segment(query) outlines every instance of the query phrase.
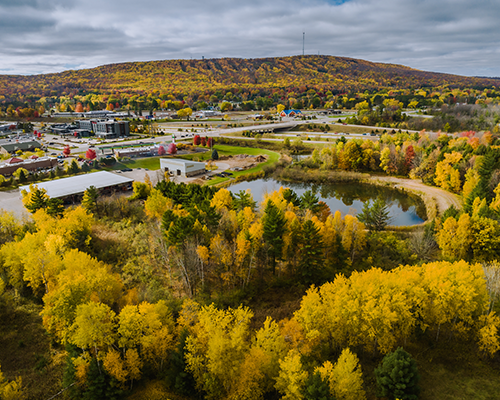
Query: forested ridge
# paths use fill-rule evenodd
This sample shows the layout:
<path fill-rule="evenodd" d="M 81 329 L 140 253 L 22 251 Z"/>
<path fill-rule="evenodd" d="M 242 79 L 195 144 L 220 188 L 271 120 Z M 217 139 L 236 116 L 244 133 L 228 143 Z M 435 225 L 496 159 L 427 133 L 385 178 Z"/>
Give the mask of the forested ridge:
<path fill-rule="evenodd" d="M 329 90 L 333 95 L 368 91 L 412 89 L 440 87 L 481 89 L 498 85 L 498 79 L 469 77 L 422 71 L 399 65 L 377 63 L 342 57 L 311 55 L 302 56 L 256 59 L 242 59 L 232 58 L 197 60 L 170 60 L 143 62 L 134 62 L 106 65 L 90 69 L 72 70 L 50 74 L 28 76 L 0 75 L 0 103 L 9 104 L 34 103 L 44 98 L 93 94 L 123 97 L 146 94 L 172 96 L 176 99 L 201 97 L 205 102 L 216 92 L 243 94 L 243 100 L 253 99 L 253 95 L 268 96 L 282 95 L 292 92 L 299 94 L 311 89 L 323 95 Z"/>

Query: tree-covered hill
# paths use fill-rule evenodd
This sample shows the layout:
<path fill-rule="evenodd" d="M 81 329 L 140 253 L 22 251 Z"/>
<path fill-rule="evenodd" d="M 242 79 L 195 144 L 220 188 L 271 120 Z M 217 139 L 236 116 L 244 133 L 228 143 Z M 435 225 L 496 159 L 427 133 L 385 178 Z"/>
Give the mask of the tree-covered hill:
<path fill-rule="evenodd" d="M 217 92 L 247 92 L 249 96 L 256 95 L 270 95 L 280 91 L 301 93 L 312 88 L 319 92 L 330 91 L 334 94 L 389 89 L 415 89 L 423 87 L 481 88 L 499 85 L 500 79 L 469 77 L 421 71 L 400 65 L 376 63 L 356 59 L 341 57 L 312 55 L 274 58 L 248 59 L 231 58 L 198 60 L 170 60 L 143 62 L 133 62 L 106 65 L 90 69 L 64 71 L 60 73 L 28 76 L 8 75 L 0 75 L 0 103 L 35 102 L 44 97 L 53 97 L 81 95 L 90 93 L 99 94 L 133 94 L 171 95 L 177 98 L 181 96 L 209 96 Z"/>

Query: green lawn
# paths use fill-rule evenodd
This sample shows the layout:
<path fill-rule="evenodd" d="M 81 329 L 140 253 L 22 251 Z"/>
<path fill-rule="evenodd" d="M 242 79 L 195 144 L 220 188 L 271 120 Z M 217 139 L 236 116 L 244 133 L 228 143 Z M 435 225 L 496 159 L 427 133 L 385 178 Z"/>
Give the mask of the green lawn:
<path fill-rule="evenodd" d="M 151 170 L 156 170 L 160 169 L 160 162 L 158 157 L 152 157 L 148 158 L 141 158 L 128 161 L 121 162 L 117 162 L 117 163 L 109 167 L 104 167 L 103 170 L 120 170 L 126 168 L 130 168 L 134 169 L 139 168 L 143 168 Z"/>

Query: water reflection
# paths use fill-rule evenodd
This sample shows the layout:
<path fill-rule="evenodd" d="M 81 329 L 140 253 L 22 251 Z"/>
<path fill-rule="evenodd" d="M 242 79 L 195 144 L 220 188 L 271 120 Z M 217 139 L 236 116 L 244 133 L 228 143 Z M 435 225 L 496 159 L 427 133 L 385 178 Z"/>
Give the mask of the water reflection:
<path fill-rule="evenodd" d="M 242 182 L 228 188 L 231 192 L 237 193 L 241 190 L 250 189 L 255 200 L 259 202 L 263 199 L 264 193 L 278 190 L 280 186 L 288 187 L 294 191 L 300 196 L 307 190 L 312 190 L 314 194 L 318 196 L 320 201 L 324 201 L 331 209 L 332 213 L 338 210 L 344 215 L 350 213 L 362 211 L 363 203 L 380 197 L 384 199 L 387 205 L 391 217 L 390 224 L 396 226 L 414 225 L 424 222 L 425 214 L 425 206 L 422 200 L 417 196 L 404 193 L 394 189 L 372 185 L 356 183 L 315 184 L 299 182 L 282 182 L 272 179 L 260 179 L 249 182 Z"/>

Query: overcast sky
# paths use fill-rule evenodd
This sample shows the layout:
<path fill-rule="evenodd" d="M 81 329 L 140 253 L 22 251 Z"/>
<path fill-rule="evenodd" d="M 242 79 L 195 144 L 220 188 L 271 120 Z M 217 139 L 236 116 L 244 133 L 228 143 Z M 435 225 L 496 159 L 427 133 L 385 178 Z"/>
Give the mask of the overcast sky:
<path fill-rule="evenodd" d="M 237 57 L 248 58 L 287 56 L 302 54 L 302 38 L 305 31 L 305 54 L 316 54 L 353 57 L 375 62 L 403 64 L 417 69 L 471 76 L 500 77 L 500 0 L 246 0 L 175 0 L 0 0 L 0 74 L 35 74 L 93 67 L 112 63 L 172 59 Z"/>

